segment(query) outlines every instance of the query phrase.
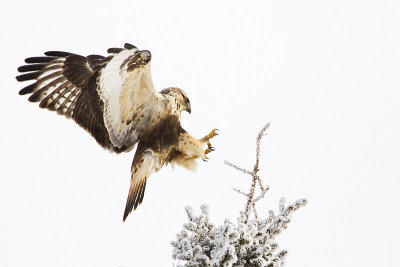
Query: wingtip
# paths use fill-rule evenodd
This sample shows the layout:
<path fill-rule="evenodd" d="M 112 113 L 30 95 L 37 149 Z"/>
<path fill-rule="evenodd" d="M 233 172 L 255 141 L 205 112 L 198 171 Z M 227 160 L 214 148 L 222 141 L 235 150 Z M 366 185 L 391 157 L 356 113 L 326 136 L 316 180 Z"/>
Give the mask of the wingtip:
<path fill-rule="evenodd" d="M 123 48 L 118 48 L 115 47 L 107 49 L 107 53 L 113 54 L 117 54 L 124 50 Z"/>
<path fill-rule="evenodd" d="M 19 91 L 19 95 L 24 95 L 34 92 L 34 91 L 36 87 L 37 83 L 32 83 L 34 84 L 31 84 L 23 88 Z"/>
<path fill-rule="evenodd" d="M 73 55 L 73 53 L 61 51 L 47 51 L 44 53 L 46 56 L 55 57 L 67 57 L 71 55 Z"/>
<path fill-rule="evenodd" d="M 30 57 L 25 59 L 25 63 L 48 63 L 59 58 L 51 56 L 40 56 L 38 57 Z"/>
<path fill-rule="evenodd" d="M 16 76 L 17 81 L 21 82 L 24 81 L 33 80 L 38 79 L 38 78 L 41 73 L 38 71 L 34 72 L 32 72 L 23 74 Z"/>
<path fill-rule="evenodd" d="M 125 43 L 124 46 L 124 48 L 129 50 L 133 49 L 137 49 L 137 47 L 129 43 Z"/>

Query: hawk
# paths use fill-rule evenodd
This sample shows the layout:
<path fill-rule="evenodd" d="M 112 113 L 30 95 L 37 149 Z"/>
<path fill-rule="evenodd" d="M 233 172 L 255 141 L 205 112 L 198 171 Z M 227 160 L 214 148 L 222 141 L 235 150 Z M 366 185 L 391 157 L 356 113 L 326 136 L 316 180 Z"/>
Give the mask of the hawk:
<path fill-rule="evenodd" d="M 24 73 L 16 77 L 19 82 L 36 80 L 19 91 L 20 95 L 30 94 L 29 102 L 39 102 L 39 107 L 48 109 L 73 120 L 92 135 L 100 146 L 114 153 L 129 152 L 137 145 L 131 168 L 131 180 L 123 220 L 142 203 L 146 186 L 146 182 L 150 175 L 169 163 L 180 165 L 188 169 L 194 169 L 197 157 L 208 161 L 207 154 L 214 150 L 209 140 L 217 135 L 217 129 L 212 130 L 209 134 L 199 139 L 193 137 L 183 129 L 180 123 L 182 111 L 192 112 L 189 99 L 184 91 L 176 87 L 170 87 L 157 92 L 152 82 L 150 65 L 151 59 L 151 53 L 146 50 L 140 50 L 133 45 L 126 43 L 123 48 L 111 48 L 107 50 L 108 56 L 95 55 L 83 56 L 73 53 L 58 51 L 52 51 L 44 52 L 45 56 L 25 58 L 27 64 L 18 68 L 19 72 Z"/>

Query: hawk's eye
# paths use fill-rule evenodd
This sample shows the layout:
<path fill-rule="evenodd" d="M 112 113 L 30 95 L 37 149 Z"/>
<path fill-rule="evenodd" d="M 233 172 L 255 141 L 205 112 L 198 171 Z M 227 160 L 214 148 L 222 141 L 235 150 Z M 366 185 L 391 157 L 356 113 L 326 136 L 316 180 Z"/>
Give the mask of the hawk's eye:
<path fill-rule="evenodd" d="M 184 96 L 184 98 L 185 104 L 189 104 L 190 102 L 188 98 Z"/>
<path fill-rule="evenodd" d="M 163 89 L 160 93 L 164 95 L 169 94 L 170 93 L 170 89 Z"/>

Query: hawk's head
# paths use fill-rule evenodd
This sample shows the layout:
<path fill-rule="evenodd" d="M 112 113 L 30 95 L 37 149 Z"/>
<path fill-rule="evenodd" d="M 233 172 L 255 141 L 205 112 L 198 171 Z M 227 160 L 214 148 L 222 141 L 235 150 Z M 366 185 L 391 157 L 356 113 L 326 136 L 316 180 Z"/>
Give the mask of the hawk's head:
<path fill-rule="evenodd" d="M 185 92 L 179 88 L 175 87 L 169 87 L 164 89 L 160 92 L 164 97 L 165 97 L 169 98 L 175 102 L 173 103 L 172 104 L 174 109 L 175 109 L 180 112 L 185 111 L 186 111 L 191 114 L 191 108 L 190 101 Z"/>

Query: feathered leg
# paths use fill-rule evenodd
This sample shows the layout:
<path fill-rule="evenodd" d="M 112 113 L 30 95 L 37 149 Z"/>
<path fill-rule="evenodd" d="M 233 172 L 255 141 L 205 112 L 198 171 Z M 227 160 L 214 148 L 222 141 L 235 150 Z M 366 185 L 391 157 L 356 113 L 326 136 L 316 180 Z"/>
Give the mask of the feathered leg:
<path fill-rule="evenodd" d="M 195 138 L 186 132 L 182 133 L 179 137 L 178 147 L 176 149 L 178 153 L 174 157 L 171 162 L 181 165 L 186 168 L 191 170 L 195 169 L 196 164 L 195 159 L 200 158 L 207 162 L 208 159 L 207 154 L 215 149 L 211 146 L 210 139 L 218 135 L 215 128 L 211 133 L 199 139 Z M 206 150 L 204 150 L 204 143 L 208 146 Z"/>

